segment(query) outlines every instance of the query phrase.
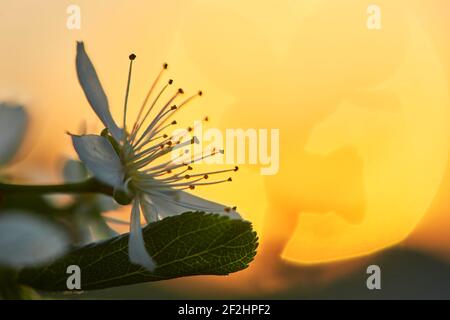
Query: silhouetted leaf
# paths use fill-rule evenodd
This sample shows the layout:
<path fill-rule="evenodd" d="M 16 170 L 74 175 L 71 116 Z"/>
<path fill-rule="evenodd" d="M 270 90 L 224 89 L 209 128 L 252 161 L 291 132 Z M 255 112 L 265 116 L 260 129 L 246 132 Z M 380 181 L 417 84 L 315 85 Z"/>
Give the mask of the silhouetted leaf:
<path fill-rule="evenodd" d="M 128 233 L 100 243 L 91 244 L 74 250 L 65 256 L 41 268 L 25 269 L 19 275 L 19 282 L 40 289 L 50 291 L 62 291 L 67 290 L 66 281 L 69 275 L 66 271 L 69 265 L 78 265 L 81 270 L 81 290 L 87 290 L 100 289 L 151 281 L 157 281 L 186 276 L 199 275 L 226 275 L 246 268 L 256 255 L 257 237 L 249 222 L 240 220 L 233 220 L 227 217 L 199 212 L 189 212 L 181 215 L 175 216 L 150 224 L 143 229 L 145 242 L 147 249 L 158 265 L 153 274 L 141 267 L 130 263 L 128 257 Z"/>

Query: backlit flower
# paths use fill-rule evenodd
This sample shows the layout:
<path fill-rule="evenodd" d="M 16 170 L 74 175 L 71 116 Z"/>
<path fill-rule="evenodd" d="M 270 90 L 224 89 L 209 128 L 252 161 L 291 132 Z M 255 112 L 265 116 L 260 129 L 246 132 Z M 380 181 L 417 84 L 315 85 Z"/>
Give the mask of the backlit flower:
<path fill-rule="evenodd" d="M 206 157 L 214 156 L 220 150 L 214 150 L 208 154 L 195 156 L 187 161 L 181 161 L 167 156 L 174 151 L 196 142 L 196 137 L 183 142 L 180 136 L 165 133 L 177 123 L 171 117 L 194 98 L 203 94 L 201 92 L 182 101 L 178 102 L 184 92 L 179 88 L 167 101 L 160 103 L 161 98 L 173 83 L 170 79 L 159 92 L 154 93 L 161 79 L 162 74 L 167 67 L 166 63 L 152 85 L 132 126 L 127 127 L 127 105 L 132 67 L 135 55 L 130 55 L 130 66 L 124 106 L 124 113 L 122 126 L 117 125 L 110 112 L 109 104 L 94 67 L 85 51 L 83 42 L 78 42 L 76 64 L 78 78 L 88 101 L 95 112 L 107 129 L 100 135 L 72 135 L 73 145 L 81 160 L 98 180 L 113 187 L 115 191 L 115 198 L 120 201 L 130 197 L 132 206 L 130 223 L 129 256 L 131 262 L 152 270 L 157 266 L 145 248 L 141 226 L 141 212 L 148 223 L 168 216 L 180 214 L 189 211 L 199 211 L 222 214 L 234 219 L 241 219 L 235 207 L 228 207 L 193 195 L 185 191 L 196 187 L 231 181 L 229 177 L 212 181 L 211 175 L 237 171 L 237 167 L 213 172 L 199 173 L 192 173 L 192 164 Z M 150 97 L 154 94 L 155 98 L 150 103 Z"/>

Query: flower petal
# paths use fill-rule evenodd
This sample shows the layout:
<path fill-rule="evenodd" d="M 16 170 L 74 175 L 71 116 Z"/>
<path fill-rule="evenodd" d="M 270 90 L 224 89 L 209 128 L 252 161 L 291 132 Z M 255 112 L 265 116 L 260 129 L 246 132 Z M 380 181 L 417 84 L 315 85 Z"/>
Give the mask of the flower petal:
<path fill-rule="evenodd" d="M 10 105 L 2 103 L 0 106 L 0 165 L 6 164 L 17 152 L 24 137 L 28 120 L 27 116 L 23 107 Z"/>
<path fill-rule="evenodd" d="M 136 197 L 133 202 L 132 210 L 131 215 L 131 220 L 129 240 L 129 257 L 131 262 L 142 266 L 152 272 L 155 268 L 156 264 L 150 256 L 147 251 L 145 247 L 140 219 L 140 206 L 139 199 Z"/>
<path fill-rule="evenodd" d="M 74 183 L 86 180 L 88 177 L 88 172 L 85 167 L 83 163 L 77 160 L 74 160 L 70 159 L 65 162 L 63 169 L 63 173 L 64 181 L 70 183 Z"/>
<path fill-rule="evenodd" d="M 93 174 L 99 180 L 114 187 L 124 189 L 124 170 L 120 159 L 113 147 L 107 138 L 101 136 L 93 135 L 78 136 L 72 135 L 72 141 L 75 149 L 80 159 Z"/>
<path fill-rule="evenodd" d="M 0 214 L 0 265 L 16 268 L 42 264 L 65 253 L 69 247 L 69 239 L 62 229 L 49 221 L 33 215 L 21 212 L 8 212 Z"/>
<path fill-rule="evenodd" d="M 120 234 L 108 226 L 105 220 L 102 216 L 95 216 L 88 221 L 91 234 L 91 241 L 96 241 L 94 242 L 100 241 L 118 236 Z"/>
<path fill-rule="evenodd" d="M 151 199 L 148 195 L 144 194 L 140 194 L 140 201 L 142 209 L 142 212 L 147 223 L 149 223 L 157 221 L 160 219 L 158 214 L 158 210 L 156 206 L 153 203 Z"/>
<path fill-rule="evenodd" d="M 95 198 L 95 203 L 100 212 L 105 212 L 117 210 L 119 206 L 110 196 L 99 194 L 97 194 Z"/>
<path fill-rule="evenodd" d="M 123 130 L 119 128 L 112 117 L 106 95 L 102 87 L 94 67 L 85 50 L 83 42 L 77 42 L 77 47 L 76 66 L 78 78 L 86 97 L 94 111 L 103 123 L 109 130 L 111 134 L 117 141 L 121 141 L 123 134 Z"/>
<path fill-rule="evenodd" d="M 199 211 L 218 214 L 228 216 L 232 219 L 242 219 L 238 212 L 232 210 L 228 210 L 227 207 L 221 204 L 204 199 L 186 192 L 172 189 L 168 189 L 167 191 L 162 191 L 152 192 L 148 194 L 151 199 L 153 206 L 157 207 L 157 212 L 160 218 L 176 215 L 189 211 Z"/>

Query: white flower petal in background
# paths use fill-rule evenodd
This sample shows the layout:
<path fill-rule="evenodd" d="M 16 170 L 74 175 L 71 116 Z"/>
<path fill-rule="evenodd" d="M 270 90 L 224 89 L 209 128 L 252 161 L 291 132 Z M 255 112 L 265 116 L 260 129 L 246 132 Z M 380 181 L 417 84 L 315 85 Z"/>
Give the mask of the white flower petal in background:
<path fill-rule="evenodd" d="M 76 228 L 79 234 L 79 239 L 77 243 L 82 245 L 110 238 L 118 235 L 119 234 L 107 225 L 108 219 L 104 218 L 101 214 L 107 212 L 115 210 L 118 208 L 118 204 L 110 197 L 102 194 L 92 194 L 88 195 L 79 195 L 72 198 L 77 202 L 75 212 L 75 222 Z M 67 183 L 73 183 L 82 182 L 90 177 L 87 169 L 83 163 L 77 160 L 69 159 L 64 163 L 63 172 L 64 181 Z"/>
<path fill-rule="evenodd" d="M 96 204 L 101 212 L 105 212 L 117 210 L 119 207 L 119 205 L 109 196 L 101 194 L 97 194 L 96 197 Z"/>
<path fill-rule="evenodd" d="M 0 217 L 0 265 L 16 268 L 19 268 L 38 265 L 60 256 L 68 250 L 69 246 L 69 238 L 65 232 L 59 227 L 41 217 L 35 215 L 22 212 L 1 212 Z"/>
<path fill-rule="evenodd" d="M 84 164 L 79 161 L 70 159 L 64 163 L 63 172 L 64 181 L 68 183 L 74 183 L 83 181 L 87 179 L 88 177 L 88 173 Z"/>
<path fill-rule="evenodd" d="M 24 137 L 28 120 L 27 115 L 23 107 L 1 103 L 0 106 L 0 165 L 6 164 L 17 152 Z"/>
<path fill-rule="evenodd" d="M 64 163 L 63 173 L 64 181 L 68 183 L 75 183 L 84 181 L 89 178 L 89 174 L 84 164 L 77 160 L 69 159 Z M 101 194 L 95 194 L 95 204 L 101 212 L 104 212 L 116 210 L 119 206 L 111 197 Z"/>
<path fill-rule="evenodd" d="M 123 131 L 117 125 L 111 115 L 107 98 L 98 77 L 94 67 L 85 50 L 83 42 L 77 42 L 76 68 L 79 81 L 87 99 L 95 112 L 106 127 L 107 127 L 114 138 L 119 141 L 122 139 Z"/>
<path fill-rule="evenodd" d="M 93 174 L 96 178 L 105 183 L 118 188 L 122 188 L 124 181 L 124 170 L 120 159 L 110 142 L 105 137 L 94 135 L 86 135 L 84 136 L 72 136 L 73 145 L 80 159 Z"/>

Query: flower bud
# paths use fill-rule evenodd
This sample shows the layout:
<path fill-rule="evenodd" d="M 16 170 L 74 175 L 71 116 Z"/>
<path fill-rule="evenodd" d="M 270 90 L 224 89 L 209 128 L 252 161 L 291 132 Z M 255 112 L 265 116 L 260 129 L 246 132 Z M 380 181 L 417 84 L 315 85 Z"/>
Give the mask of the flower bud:
<path fill-rule="evenodd" d="M 113 193 L 113 197 L 116 202 L 121 205 L 126 205 L 130 204 L 133 198 L 133 196 L 129 193 L 122 189 L 114 189 Z"/>

